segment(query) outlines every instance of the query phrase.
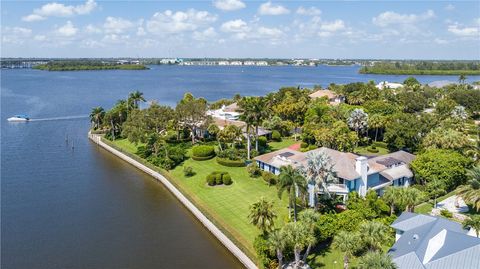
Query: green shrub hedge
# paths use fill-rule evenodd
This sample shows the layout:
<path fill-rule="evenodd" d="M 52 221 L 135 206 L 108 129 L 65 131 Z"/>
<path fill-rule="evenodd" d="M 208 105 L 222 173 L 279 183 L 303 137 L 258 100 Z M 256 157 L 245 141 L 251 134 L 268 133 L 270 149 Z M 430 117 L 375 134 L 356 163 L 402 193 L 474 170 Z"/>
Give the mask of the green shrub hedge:
<path fill-rule="evenodd" d="M 371 153 L 377 153 L 380 151 L 373 145 L 369 147 L 367 147 L 367 151 Z"/>
<path fill-rule="evenodd" d="M 302 142 L 301 144 L 301 148 L 304 149 L 304 148 L 308 148 L 309 144 L 305 142 Z"/>
<path fill-rule="evenodd" d="M 218 164 L 229 167 L 243 167 L 246 165 L 244 160 L 231 160 L 223 158 L 221 158 L 217 157 L 216 160 Z"/>
<path fill-rule="evenodd" d="M 247 166 L 247 172 L 249 173 L 250 177 L 255 178 L 260 176 L 261 174 L 261 170 L 255 161 L 251 163 Z"/>
<path fill-rule="evenodd" d="M 261 173 L 263 180 L 271 186 L 271 185 L 275 185 L 277 182 L 277 176 L 271 173 L 266 171 L 262 171 Z"/>
<path fill-rule="evenodd" d="M 375 142 L 373 142 L 372 146 L 373 144 L 376 148 L 377 147 L 387 148 L 387 143 L 379 141 Z"/>
<path fill-rule="evenodd" d="M 215 171 L 211 173 L 206 177 L 207 184 L 210 186 L 220 185 L 224 184 L 227 185 L 231 185 L 233 182 L 228 172 L 225 172 Z"/>
<path fill-rule="evenodd" d="M 280 132 L 277 131 L 277 130 L 273 130 L 275 131 L 272 131 L 272 140 L 277 141 L 278 141 L 278 142 L 282 140 Z"/>
<path fill-rule="evenodd" d="M 215 155 L 214 147 L 213 146 L 203 145 L 197 145 L 192 148 L 192 158 L 195 160 L 205 160 L 213 158 Z"/>

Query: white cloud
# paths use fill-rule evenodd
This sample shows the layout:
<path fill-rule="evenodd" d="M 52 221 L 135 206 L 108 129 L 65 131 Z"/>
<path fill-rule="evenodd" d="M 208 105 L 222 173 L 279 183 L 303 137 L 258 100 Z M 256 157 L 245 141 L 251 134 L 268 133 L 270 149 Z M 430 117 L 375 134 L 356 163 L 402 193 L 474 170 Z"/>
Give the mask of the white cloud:
<path fill-rule="evenodd" d="M 258 35 L 260 35 L 260 37 L 270 39 L 277 39 L 281 38 L 284 34 L 281 30 L 277 28 L 259 27 L 257 31 L 258 31 Z"/>
<path fill-rule="evenodd" d="M 102 33 L 102 30 L 98 27 L 95 26 L 91 24 L 90 24 L 85 27 L 84 28 L 84 32 L 88 33 L 89 34 L 97 34 Z"/>
<path fill-rule="evenodd" d="M 269 1 L 260 5 L 258 12 L 261 15 L 280 15 L 289 14 L 290 12 L 290 10 L 285 7 L 281 5 L 276 5 Z"/>
<path fill-rule="evenodd" d="M 55 31 L 55 33 L 59 36 L 67 37 L 71 37 L 75 36 L 78 31 L 78 28 L 75 27 L 71 21 L 66 21 L 68 22 L 64 25 L 60 27 L 58 27 Z"/>
<path fill-rule="evenodd" d="M 49 17 L 70 17 L 76 15 L 83 15 L 88 14 L 94 10 L 97 6 L 96 0 L 87 0 L 84 5 L 79 5 L 75 6 L 71 5 L 66 5 L 54 2 L 48 3 L 37 9 L 33 10 L 32 14 L 22 17 L 22 20 L 29 22 L 43 20 Z"/>
<path fill-rule="evenodd" d="M 245 3 L 240 0 L 215 0 L 214 2 L 214 6 L 218 9 L 225 11 L 229 11 L 238 10 L 246 7 Z"/>
<path fill-rule="evenodd" d="M 345 28 L 345 23 L 341 20 L 338 19 L 332 22 L 325 22 L 321 24 L 320 29 L 320 30 L 328 32 L 334 32 L 342 30 L 346 29 Z"/>
<path fill-rule="evenodd" d="M 146 34 L 146 32 L 143 27 L 138 27 L 137 30 L 137 36 L 145 36 Z"/>
<path fill-rule="evenodd" d="M 296 10 L 296 13 L 300 15 L 311 16 L 317 16 L 321 14 L 321 10 L 315 7 L 303 8 L 305 7 L 301 6 Z"/>
<path fill-rule="evenodd" d="M 450 32 L 455 35 L 465 37 L 476 37 L 474 36 L 480 37 L 479 27 L 469 27 L 467 26 L 463 27 L 457 23 L 451 25 L 449 25 L 447 29 Z"/>
<path fill-rule="evenodd" d="M 435 38 L 434 41 L 435 43 L 440 44 L 448 44 L 448 41 L 440 38 Z"/>
<path fill-rule="evenodd" d="M 22 44 L 26 42 L 29 38 L 32 33 L 32 30 L 28 28 L 18 27 L 4 27 L 2 30 L 2 42 L 7 44 Z"/>
<path fill-rule="evenodd" d="M 193 39 L 201 41 L 205 41 L 214 39 L 217 35 L 217 34 L 214 28 L 213 27 L 209 27 L 203 31 L 195 31 L 193 34 Z"/>
<path fill-rule="evenodd" d="M 103 28 L 106 33 L 113 33 L 118 34 L 123 33 L 133 27 L 134 25 L 135 24 L 130 21 L 119 17 L 107 17 L 104 24 L 103 23 Z"/>
<path fill-rule="evenodd" d="M 198 11 L 194 9 L 190 9 L 184 12 L 180 11 L 174 12 L 170 10 L 167 10 L 163 12 L 156 12 L 149 21 L 148 20 L 146 24 L 148 32 L 159 34 L 159 35 L 166 34 L 174 34 L 183 32 L 188 31 L 194 31 L 204 26 L 207 26 L 217 20 L 217 16 L 210 13 L 206 11 Z"/>
<path fill-rule="evenodd" d="M 240 19 L 236 19 L 236 20 L 227 21 L 221 25 L 221 29 L 223 32 L 236 33 L 248 31 L 249 29 L 246 22 Z"/>
<path fill-rule="evenodd" d="M 35 41 L 44 41 L 48 38 L 44 35 L 35 35 L 34 38 Z"/>
<path fill-rule="evenodd" d="M 455 6 L 451 4 L 448 4 L 444 9 L 448 11 L 451 11 L 455 9 Z"/>
<path fill-rule="evenodd" d="M 409 24 L 413 24 L 426 20 L 433 18 L 435 15 L 434 11 L 429 10 L 424 13 L 418 15 L 416 14 L 400 14 L 392 11 L 388 11 L 380 14 L 372 19 L 373 23 L 381 27 L 385 27 L 391 25 L 398 24 L 402 24 L 404 25 Z"/>

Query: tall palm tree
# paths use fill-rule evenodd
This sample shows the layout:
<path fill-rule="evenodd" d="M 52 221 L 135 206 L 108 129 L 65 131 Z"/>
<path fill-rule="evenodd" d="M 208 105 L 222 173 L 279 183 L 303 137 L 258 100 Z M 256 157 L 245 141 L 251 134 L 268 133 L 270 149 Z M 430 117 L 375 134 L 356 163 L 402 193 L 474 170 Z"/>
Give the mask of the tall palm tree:
<path fill-rule="evenodd" d="M 368 114 L 363 111 L 363 109 L 356 109 L 351 112 L 351 113 L 348 119 L 347 118 L 347 122 L 350 128 L 355 130 L 357 133 L 360 138 L 360 134 L 366 131 L 368 127 Z"/>
<path fill-rule="evenodd" d="M 401 188 L 399 195 L 399 199 L 402 201 L 402 205 L 406 206 L 406 211 L 410 212 L 414 212 L 415 208 L 415 206 L 423 202 L 424 201 L 426 197 L 425 193 L 415 188 Z"/>
<path fill-rule="evenodd" d="M 306 181 L 298 171 L 297 169 L 290 165 L 286 166 L 282 166 L 280 169 L 279 182 L 278 197 L 281 199 L 283 193 L 287 190 L 289 201 L 289 217 L 291 217 L 291 210 L 293 207 L 294 217 L 294 221 L 298 220 L 297 219 L 296 200 L 297 194 L 304 194 L 306 191 Z"/>
<path fill-rule="evenodd" d="M 383 194 L 382 198 L 390 207 L 390 215 L 393 215 L 394 211 L 395 213 L 395 208 L 398 203 L 399 199 L 398 200 L 400 191 L 399 187 L 388 186 L 385 190 L 384 194 Z"/>
<path fill-rule="evenodd" d="M 139 103 L 140 101 L 144 102 L 146 101 L 143 96 L 143 93 L 137 90 L 138 91 L 131 92 L 129 95 L 128 102 L 131 107 L 131 108 L 136 109 L 139 107 Z"/>
<path fill-rule="evenodd" d="M 235 146 L 235 142 L 241 137 L 242 132 L 240 128 L 234 125 L 227 125 L 224 129 L 219 132 L 217 136 L 219 141 L 226 143 L 230 143 L 232 148 Z"/>
<path fill-rule="evenodd" d="M 344 269 L 348 269 L 349 265 L 349 260 L 353 253 L 358 250 L 359 247 L 360 237 L 358 233 L 349 232 L 345 231 L 340 231 L 334 238 L 332 245 L 334 248 L 339 250 L 344 253 Z"/>
<path fill-rule="evenodd" d="M 458 195 L 464 199 L 466 203 L 472 205 L 474 209 L 478 212 L 480 212 L 480 165 L 477 165 L 468 171 L 467 174 L 470 178 L 468 184 L 458 187 Z"/>
<path fill-rule="evenodd" d="M 254 225 L 261 230 L 263 234 L 266 234 L 274 229 L 274 220 L 277 216 L 273 209 L 273 202 L 267 201 L 263 196 L 260 200 L 254 203 L 250 207 L 250 213 L 249 215 L 250 223 Z"/>
<path fill-rule="evenodd" d="M 384 127 L 385 123 L 385 119 L 382 115 L 378 114 L 372 114 L 368 119 L 368 124 L 369 128 L 371 128 L 375 129 L 375 134 L 374 141 L 376 142 L 378 137 L 378 133 L 379 129 Z"/>
<path fill-rule="evenodd" d="M 472 228 L 475 230 L 477 238 L 478 237 L 480 237 L 480 215 L 474 215 L 464 220 L 463 225 L 464 228 Z"/>
<path fill-rule="evenodd" d="M 255 127 L 255 138 L 256 142 L 255 147 L 256 151 L 258 151 L 258 130 L 264 119 L 268 117 L 268 111 L 266 108 L 266 103 L 264 97 L 243 97 L 239 103 L 239 110 L 242 114 L 241 118 L 247 121 Z"/>
<path fill-rule="evenodd" d="M 392 259 L 390 255 L 375 251 L 376 252 L 369 251 L 363 256 L 359 258 L 358 263 L 358 269 L 394 269 L 398 268 L 396 265 L 392 260 Z"/>
<path fill-rule="evenodd" d="M 323 153 L 319 152 L 313 153 L 308 153 L 306 157 L 307 163 L 300 167 L 300 171 L 301 175 L 305 178 L 308 184 L 315 184 L 315 188 L 317 188 L 321 190 L 328 195 L 330 195 L 326 186 L 330 183 L 337 183 L 338 179 L 330 158 L 329 156 Z"/>
<path fill-rule="evenodd" d="M 459 77 L 458 82 L 459 80 L 459 83 L 463 85 L 464 84 L 465 84 L 467 78 L 465 74 L 461 74 Z"/>
<path fill-rule="evenodd" d="M 294 268 L 296 268 L 300 265 L 301 257 L 301 252 L 305 247 L 308 243 L 310 235 L 306 226 L 301 222 L 290 222 L 285 225 L 283 229 L 285 234 L 285 237 L 290 245 L 293 247 L 294 253 L 295 263 Z"/>
<path fill-rule="evenodd" d="M 307 228 L 310 236 L 307 239 L 307 248 L 305 252 L 303 257 L 303 261 L 306 262 L 308 256 L 312 248 L 316 243 L 316 238 L 315 233 L 317 229 L 317 228 L 316 224 L 320 217 L 320 214 L 313 209 L 305 209 L 304 211 L 300 212 L 299 217 L 300 222 L 302 222 Z"/>
<path fill-rule="evenodd" d="M 99 128 L 102 122 L 105 115 L 105 110 L 101 107 L 94 107 L 91 112 L 90 115 L 90 119 L 92 123 L 94 123 L 93 129 L 95 129 Z"/>
<path fill-rule="evenodd" d="M 268 240 L 268 244 L 270 251 L 276 254 L 278 262 L 278 269 L 282 269 L 283 265 L 283 250 L 284 252 L 286 246 L 286 242 L 284 234 L 279 230 L 278 229 L 273 231 L 269 234 Z"/>
<path fill-rule="evenodd" d="M 361 224 L 359 230 L 362 232 L 363 242 L 369 250 L 375 251 L 377 250 L 381 250 L 382 244 L 385 243 L 388 237 L 388 227 L 382 223 L 374 221 L 368 221 Z"/>

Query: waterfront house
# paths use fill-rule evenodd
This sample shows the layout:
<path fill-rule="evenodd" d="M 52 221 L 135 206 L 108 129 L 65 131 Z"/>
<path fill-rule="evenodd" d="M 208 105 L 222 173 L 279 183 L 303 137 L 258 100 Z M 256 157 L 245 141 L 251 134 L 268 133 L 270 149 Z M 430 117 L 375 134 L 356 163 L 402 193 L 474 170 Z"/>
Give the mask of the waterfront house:
<path fill-rule="evenodd" d="M 468 234 L 468 230 L 463 229 L 461 224 L 441 217 L 431 216 L 407 212 L 403 212 L 390 226 L 396 230 L 396 241 L 389 252 L 399 269 L 448 269 L 453 268 L 472 269 L 476 269 L 480 268 L 480 239 Z"/>
<path fill-rule="evenodd" d="M 297 168 L 307 163 L 307 154 L 321 153 L 328 156 L 338 179 L 335 184 L 328 184 L 327 188 L 330 193 L 343 196 L 345 200 L 349 192 L 354 191 L 358 192 L 360 195 L 365 196 L 368 189 L 376 190 L 381 196 L 385 187 L 390 186 L 410 186 L 413 176 L 413 174 L 409 167 L 415 156 L 404 151 L 399 151 L 384 155 L 371 158 L 357 155 L 353 153 L 342 152 L 324 147 L 306 152 L 301 152 L 288 148 L 283 149 L 255 157 L 255 161 L 262 170 L 278 175 L 282 166 L 292 165 Z M 309 186 L 309 202 L 312 207 L 315 204 L 316 196 L 322 192 L 313 186 Z"/>
<path fill-rule="evenodd" d="M 384 89 L 395 89 L 402 88 L 404 85 L 400 83 L 394 83 L 386 81 L 385 81 L 378 83 L 376 86 L 376 88 L 381 90 Z"/>
<path fill-rule="evenodd" d="M 344 102 L 345 100 L 346 99 L 342 96 L 337 95 L 337 94 L 330 90 L 323 90 L 321 89 L 310 94 L 309 97 L 313 99 L 319 98 L 326 97 L 331 105 L 337 105 Z"/>

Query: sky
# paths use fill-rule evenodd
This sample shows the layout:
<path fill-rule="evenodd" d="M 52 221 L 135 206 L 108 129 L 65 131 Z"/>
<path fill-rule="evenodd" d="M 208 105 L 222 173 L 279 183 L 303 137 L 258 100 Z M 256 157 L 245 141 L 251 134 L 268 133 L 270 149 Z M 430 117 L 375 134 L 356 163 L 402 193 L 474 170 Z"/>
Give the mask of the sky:
<path fill-rule="evenodd" d="M 93 0 L 71 1 L 37 1 L 1 0 L 1 57 L 177 57 L 181 58 L 194 57 L 310 58 L 415 59 L 455 59 L 480 60 L 480 1 L 270 1 L 266 0 L 250 1 L 246 0 L 108 1 Z"/>

